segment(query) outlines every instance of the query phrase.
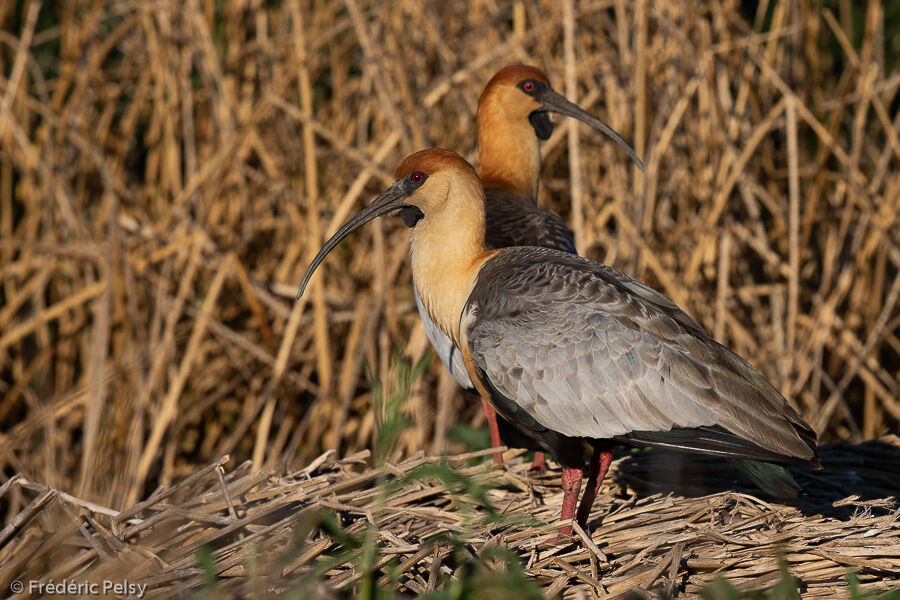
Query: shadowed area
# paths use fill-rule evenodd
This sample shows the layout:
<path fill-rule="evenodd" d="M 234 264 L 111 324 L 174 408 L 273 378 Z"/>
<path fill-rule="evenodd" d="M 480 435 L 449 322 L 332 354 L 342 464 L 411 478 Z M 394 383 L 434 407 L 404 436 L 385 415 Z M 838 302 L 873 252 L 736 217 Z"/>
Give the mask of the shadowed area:
<path fill-rule="evenodd" d="M 851 495 L 865 502 L 900 496 L 900 439 L 893 436 L 858 444 L 824 444 L 817 447 L 822 463 L 822 470 L 814 470 L 800 466 L 788 466 L 803 491 L 793 504 L 807 515 L 821 514 L 843 519 L 850 518 L 856 510 L 852 503 L 840 506 L 840 501 Z M 699 497 L 718 492 L 729 490 L 765 497 L 742 472 L 726 460 L 717 457 L 664 450 L 632 450 L 620 449 L 616 454 L 616 483 L 644 496 L 658 493 L 692 497 Z M 893 510 L 891 502 L 881 505 L 881 512 Z"/>

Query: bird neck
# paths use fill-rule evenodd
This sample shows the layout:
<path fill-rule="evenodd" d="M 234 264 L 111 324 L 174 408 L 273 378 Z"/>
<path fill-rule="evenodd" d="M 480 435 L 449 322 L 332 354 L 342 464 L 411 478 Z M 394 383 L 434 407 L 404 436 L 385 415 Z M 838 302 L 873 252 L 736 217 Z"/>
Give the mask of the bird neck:
<path fill-rule="evenodd" d="M 485 188 L 500 188 L 514 191 L 531 199 L 536 202 L 541 168 L 541 158 L 539 142 L 530 123 L 525 119 L 513 119 L 504 113 L 501 108 L 489 102 L 479 107 L 478 119 L 479 174 Z"/>
<path fill-rule="evenodd" d="M 484 193 L 480 183 L 473 175 L 472 181 L 449 187 L 442 209 L 426 214 L 412 230 L 410 236 L 410 251 L 413 280 L 428 314 L 444 333 L 457 343 L 460 315 L 474 286 L 480 266 L 496 251 L 486 251 L 484 239 L 485 229 Z"/>

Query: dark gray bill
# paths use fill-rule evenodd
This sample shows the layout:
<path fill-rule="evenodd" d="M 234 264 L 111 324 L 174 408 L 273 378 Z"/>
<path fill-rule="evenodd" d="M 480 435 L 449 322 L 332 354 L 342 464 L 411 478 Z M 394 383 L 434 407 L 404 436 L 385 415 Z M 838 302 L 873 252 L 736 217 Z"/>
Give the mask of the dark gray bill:
<path fill-rule="evenodd" d="M 309 266 L 300 284 L 296 299 L 301 298 L 313 274 L 319 265 L 337 245 L 357 229 L 376 218 L 405 207 L 403 201 L 409 194 L 405 178 L 396 182 L 365 208 L 343 225 L 322 247 Z"/>
<path fill-rule="evenodd" d="M 534 97 L 544 104 L 544 109 L 577 119 L 587 124 L 611 138 L 626 151 L 635 164 L 643 172 L 645 166 L 630 145 L 612 128 L 597 118 L 582 109 L 548 87 L 543 87 Z"/>

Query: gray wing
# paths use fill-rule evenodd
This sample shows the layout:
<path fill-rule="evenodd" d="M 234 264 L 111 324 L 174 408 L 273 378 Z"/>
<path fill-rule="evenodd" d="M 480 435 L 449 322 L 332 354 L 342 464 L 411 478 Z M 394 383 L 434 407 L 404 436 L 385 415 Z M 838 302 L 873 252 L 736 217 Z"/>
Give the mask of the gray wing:
<path fill-rule="evenodd" d="M 537 246 L 556 249 L 573 254 L 577 254 L 572 233 L 558 216 L 537 206 L 533 200 L 515 192 L 494 188 L 485 189 L 486 229 L 485 241 L 487 249 L 495 249 L 516 246 Z"/>
<path fill-rule="evenodd" d="M 431 343 L 443 364 L 447 367 L 458 382 L 464 389 L 473 390 L 474 386 L 468 375 L 461 353 L 451 340 L 431 319 L 426 311 L 418 293 L 414 285 L 414 293 L 417 307 L 421 318 L 425 326 L 426 335 Z"/>
<path fill-rule="evenodd" d="M 470 348 L 477 367 L 492 389 L 511 401 L 543 427 L 570 437 L 604 439 L 615 438 L 708 451 L 721 441 L 699 439 L 720 437 L 737 449 L 748 442 L 776 455 L 813 462 L 815 435 L 775 388 L 743 359 L 710 338 L 699 325 L 661 294 L 614 269 L 556 251 L 534 248 L 510 248 L 502 251 L 483 267 L 466 310 Z M 728 454 L 741 455 L 734 448 Z"/>

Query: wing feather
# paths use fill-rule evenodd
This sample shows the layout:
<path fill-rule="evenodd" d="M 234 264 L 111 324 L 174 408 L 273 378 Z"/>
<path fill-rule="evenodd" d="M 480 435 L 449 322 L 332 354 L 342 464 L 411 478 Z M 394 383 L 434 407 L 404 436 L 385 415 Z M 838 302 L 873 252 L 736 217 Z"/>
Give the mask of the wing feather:
<path fill-rule="evenodd" d="M 682 433 L 687 430 L 726 432 L 715 438 L 730 446 L 757 446 L 764 455 L 815 462 L 814 433 L 773 386 L 748 363 L 710 338 L 694 320 L 656 291 L 611 268 L 553 250 L 537 248 L 507 248 L 484 266 L 466 309 L 475 317 L 469 320 L 468 341 L 474 362 L 492 387 L 545 428 L 569 437 L 599 439 L 641 437 L 663 444 L 666 432 L 672 432 L 674 446 L 691 445 L 691 438 Z M 706 434 L 697 436 L 696 450 L 710 449 Z"/>
<path fill-rule="evenodd" d="M 486 245 L 489 250 L 514 246 L 538 246 L 557 249 L 573 254 L 577 254 L 572 233 L 557 215 L 539 208 L 532 199 L 513 191 L 489 187 L 486 191 Z"/>

